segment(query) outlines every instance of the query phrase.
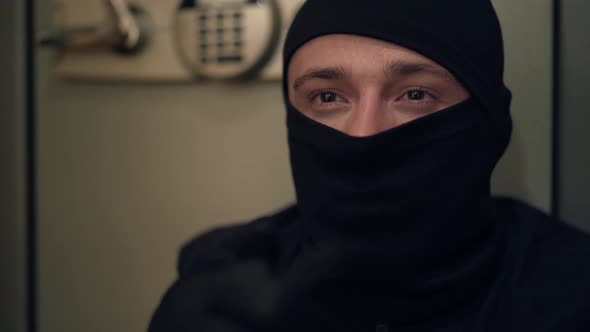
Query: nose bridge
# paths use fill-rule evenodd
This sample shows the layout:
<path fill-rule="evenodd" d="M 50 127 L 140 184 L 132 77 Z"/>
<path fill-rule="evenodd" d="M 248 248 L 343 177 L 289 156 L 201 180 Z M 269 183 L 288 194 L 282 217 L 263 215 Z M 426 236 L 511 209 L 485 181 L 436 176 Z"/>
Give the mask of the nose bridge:
<path fill-rule="evenodd" d="M 383 104 L 377 91 L 368 90 L 362 93 L 359 97 L 357 105 L 356 104 L 348 120 L 349 120 L 347 133 L 352 136 L 358 136 L 360 137 L 373 135 L 379 133 L 382 129 L 384 113 Z"/>

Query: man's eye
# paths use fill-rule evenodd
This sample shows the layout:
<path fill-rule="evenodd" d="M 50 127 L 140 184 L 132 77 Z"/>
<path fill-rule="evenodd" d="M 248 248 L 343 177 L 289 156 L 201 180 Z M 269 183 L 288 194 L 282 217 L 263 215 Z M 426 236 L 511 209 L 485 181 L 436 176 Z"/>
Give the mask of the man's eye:
<path fill-rule="evenodd" d="M 308 104 L 310 109 L 314 111 L 328 111 L 339 110 L 349 106 L 349 104 L 346 98 L 338 92 L 331 90 L 319 90 L 311 94 L 308 100 Z"/>
<path fill-rule="evenodd" d="M 319 95 L 320 101 L 323 103 L 332 103 L 336 101 L 337 99 L 337 97 L 335 93 L 328 91 L 324 91 L 326 92 L 321 92 Z"/>
<path fill-rule="evenodd" d="M 421 90 L 412 90 L 408 92 L 407 91 L 406 95 L 409 100 L 413 100 L 418 101 L 425 99 L 426 95 L 427 95 L 425 91 Z"/>

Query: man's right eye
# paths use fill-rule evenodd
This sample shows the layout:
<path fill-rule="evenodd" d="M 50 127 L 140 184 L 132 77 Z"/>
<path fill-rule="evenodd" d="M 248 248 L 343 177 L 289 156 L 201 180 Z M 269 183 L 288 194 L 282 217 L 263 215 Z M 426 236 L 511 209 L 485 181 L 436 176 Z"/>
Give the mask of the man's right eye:
<path fill-rule="evenodd" d="M 337 97 L 335 93 L 328 91 L 324 91 L 326 92 L 321 92 L 319 95 L 320 101 L 323 103 L 331 103 L 336 101 Z"/>
<path fill-rule="evenodd" d="M 312 93 L 309 97 L 307 106 L 308 106 L 310 111 L 315 111 L 319 112 L 339 110 L 348 105 L 348 100 L 339 93 L 333 90 L 320 90 Z"/>

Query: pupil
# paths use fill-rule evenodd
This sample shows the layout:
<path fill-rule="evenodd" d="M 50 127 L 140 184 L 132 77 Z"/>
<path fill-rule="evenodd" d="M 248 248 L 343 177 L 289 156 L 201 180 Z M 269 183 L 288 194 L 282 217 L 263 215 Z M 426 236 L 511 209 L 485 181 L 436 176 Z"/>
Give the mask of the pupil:
<path fill-rule="evenodd" d="M 424 93 L 425 92 L 416 90 L 417 91 L 413 91 L 409 92 L 409 98 L 412 100 L 420 100 L 424 98 Z"/>
<path fill-rule="evenodd" d="M 325 92 L 321 94 L 321 101 L 325 103 L 334 102 L 336 98 L 335 99 L 335 94 L 334 94 L 330 92 Z"/>

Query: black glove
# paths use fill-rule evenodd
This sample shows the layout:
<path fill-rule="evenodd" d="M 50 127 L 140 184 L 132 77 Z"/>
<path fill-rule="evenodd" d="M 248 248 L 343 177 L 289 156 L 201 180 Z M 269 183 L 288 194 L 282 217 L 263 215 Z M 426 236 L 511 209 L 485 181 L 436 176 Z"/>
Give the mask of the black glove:
<path fill-rule="evenodd" d="M 273 279 L 267 265 L 260 261 L 248 261 L 232 265 L 214 272 L 178 281 L 169 289 L 155 315 L 150 326 L 149 332 L 247 332 L 272 331 L 274 311 L 277 307 L 279 289 L 277 281 Z"/>
<path fill-rule="evenodd" d="M 149 332 L 267 332 L 312 330 L 326 313 L 321 303 L 314 303 L 315 299 L 317 280 L 330 269 L 330 264 L 338 254 L 334 252 L 325 252 L 310 254 L 300 260 L 284 275 L 278 275 L 274 269 L 276 265 L 277 241 L 275 226 L 278 220 L 276 216 L 271 223 L 264 219 L 243 225 L 226 227 L 212 231 L 198 237 L 183 248 L 178 264 L 179 278 L 168 290 L 150 323 Z"/>
<path fill-rule="evenodd" d="M 264 218 L 250 223 L 219 228 L 199 236 L 184 247 L 179 257 L 178 268 L 179 278 L 169 289 L 154 314 L 148 332 L 255 332 L 269 330 L 279 291 L 278 282 L 271 269 L 276 258 L 272 256 L 277 252 L 273 224 Z"/>

